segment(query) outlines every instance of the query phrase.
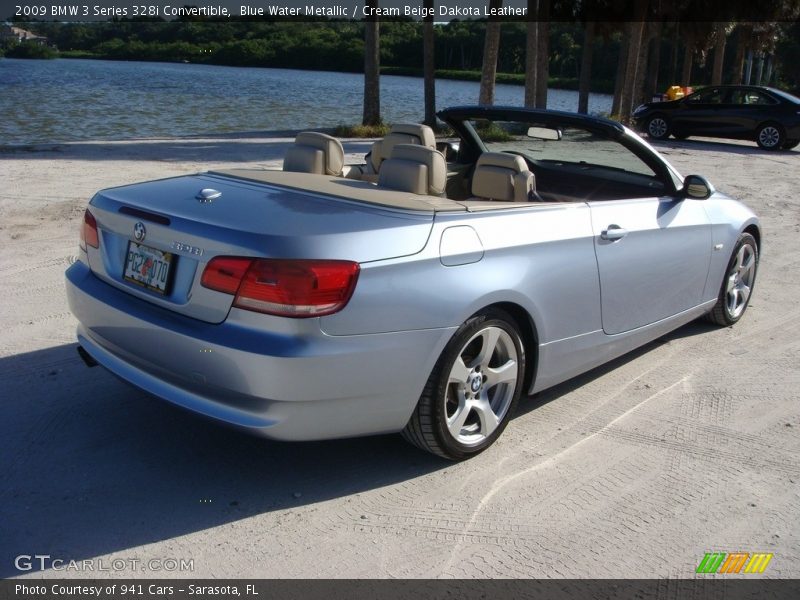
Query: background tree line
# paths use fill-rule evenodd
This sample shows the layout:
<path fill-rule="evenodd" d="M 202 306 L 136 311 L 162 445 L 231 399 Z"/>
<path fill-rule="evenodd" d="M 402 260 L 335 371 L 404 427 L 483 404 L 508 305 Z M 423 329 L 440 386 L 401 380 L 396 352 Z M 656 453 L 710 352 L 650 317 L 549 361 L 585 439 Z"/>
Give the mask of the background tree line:
<path fill-rule="evenodd" d="M 24 26 L 46 37 L 64 54 L 86 54 L 109 59 L 183 61 L 225 65 L 273 67 L 360 72 L 364 65 L 364 23 L 354 21 L 298 22 L 287 21 L 267 22 L 159 21 L 121 20 L 98 23 L 58 23 L 28 22 Z M 697 24 L 682 24 L 664 27 L 657 38 L 662 59 L 658 66 L 659 89 L 673 83 L 709 84 L 713 68 L 713 36 L 696 32 Z M 471 71 L 477 80 L 483 63 L 483 49 L 487 23 L 483 21 L 454 21 L 435 25 L 434 46 L 436 71 Z M 380 21 L 380 63 L 386 72 L 421 74 L 423 62 L 423 23 L 399 19 Z M 576 87 L 580 74 L 586 31 L 584 23 L 549 23 L 548 75 L 568 87 Z M 800 23 L 773 23 L 756 52 L 773 54 L 772 81 L 793 89 L 800 87 Z M 621 50 L 627 36 L 624 23 L 612 29 L 605 22 L 590 42 L 592 92 L 613 92 Z M 518 76 L 501 78 L 502 82 L 523 83 L 525 73 L 527 23 L 503 21 L 500 32 L 497 72 Z M 749 41 L 751 24 L 731 25 L 726 32 L 724 81 L 733 80 L 737 56 Z M 690 81 L 682 81 L 688 48 L 692 63 Z"/>
<path fill-rule="evenodd" d="M 614 114 L 624 116 L 634 104 L 672 85 L 700 85 L 742 82 L 749 73 L 751 82 L 767 83 L 796 92 L 800 91 L 800 23 L 790 21 L 750 23 L 722 22 L 663 22 L 668 16 L 645 13 L 647 21 L 582 23 L 578 13 L 574 22 L 547 22 L 544 13 L 541 22 L 452 21 L 444 25 L 401 19 L 382 19 L 379 24 L 360 21 L 223 21 L 190 19 L 167 22 L 158 19 L 120 20 L 98 23 L 60 23 L 34 22 L 17 23 L 41 35 L 46 35 L 63 55 L 123 60 L 180 61 L 225 65 L 361 72 L 365 70 L 366 38 L 369 28 L 379 30 L 378 62 L 383 73 L 422 75 L 426 54 L 423 39 L 428 28 L 428 59 L 433 58 L 436 76 L 480 80 L 487 64 L 486 41 L 494 36 L 496 64 L 493 82 L 524 84 L 542 73 L 546 84 L 538 86 L 540 102 L 536 102 L 536 85 L 526 95 L 526 104 L 541 106 L 542 91 L 550 86 L 587 91 L 615 93 Z M 547 9 L 548 0 L 534 0 L 533 4 Z M 646 10 L 659 4 L 643 2 Z M 635 41 L 635 54 L 629 51 Z"/>

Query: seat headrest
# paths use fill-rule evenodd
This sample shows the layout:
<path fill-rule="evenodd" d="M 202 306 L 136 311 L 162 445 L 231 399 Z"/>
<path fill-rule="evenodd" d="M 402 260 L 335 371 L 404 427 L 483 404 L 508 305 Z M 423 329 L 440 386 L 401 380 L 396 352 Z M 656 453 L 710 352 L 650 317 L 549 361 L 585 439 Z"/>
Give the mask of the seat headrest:
<path fill-rule="evenodd" d="M 296 136 L 294 145 L 289 148 L 285 157 L 283 171 L 304 172 L 337 176 L 341 175 L 344 163 L 344 152 L 341 142 L 332 136 L 315 132 L 301 132 Z"/>
<path fill-rule="evenodd" d="M 513 170 L 518 173 L 529 169 L 523 158 L 520 156 L 502 152 L 487 152 L 480 155 L 476 165 L 476 169 L 485 166 L 491 166 Z"/>
<path fill-rule="evenodd" d="M 535 189 L 535 180 L 529 171 L 523 157 L 506 153 L 488 153 L 481 154 L 476 164 L 471 186 L 473 196 L 494 200 L 511 202 L 516 201 L 526 201 L 531 190 Z"/>
<path fill-rule="evenodd" d="M 392 156 L 392 152 L 394 147 L 401 144 L 414 144 L 435 149 L 436 145 L 435 135 L 432 129 L 428 126 L 420 124 L 393 124 L 389 132 L 385 137 L 374 144 L 371 151 L 371 156 L 372 166 L 375 171 L 379 170 L 382 162 Z"/>
<path fill-rule="evenodd" d="M 394 133 L 399 134 L 405 134 L 417 138 L 417 140 L 410 143 L 415 143 L 432 148 L 436 147 L 435 135 L 431 127 L 421 124 L 400 124 L 395 124 L 391 127 L 390 134 Z"/>
<path fill-rule="evenodd" d="M 384 161 L 381 167 L 378 182 L 379 186 L 421 195 L 432 195 L 439 196 L 443 194 L 446 184 L 446 162 L 443 154 L 434 149 L 415 144 L 401 144 L 394 147 L 391 157 Z"/>

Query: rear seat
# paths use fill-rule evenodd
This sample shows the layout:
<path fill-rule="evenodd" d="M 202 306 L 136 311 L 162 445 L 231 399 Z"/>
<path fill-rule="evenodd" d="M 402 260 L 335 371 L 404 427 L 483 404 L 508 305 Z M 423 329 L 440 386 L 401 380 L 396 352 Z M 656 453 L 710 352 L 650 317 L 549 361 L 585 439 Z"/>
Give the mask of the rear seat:
<path fill-rule="evenodd" d="M 445 191 L 447 172 L 446 162 L 443 154 L 435 149 L 416 144 L 398 144 L 393 147 L 391 157 L 383 161 L 378 178 L 378 186 L 419 195 L 443 196 Z"/>
<path fill-rule="evenodd" d="M 535 188 L 535 176 L 528 168 L 523 158 L 513 154 L 498 152 L 487 152 L 480 155 L 476 165 L 471 184 L 471 192 L 473 196 L 470 200 L 490 200 L 510 202 L 524 202 L 540 200 Z"/>
<path fill-rule="evenodd" d="M 436 146 L 435 134 L 429 126 L 418 124 L 393 124 L 389 133 L 383 139 L 376 141 L 367 157 L 367 162 L 360 175 L 360 179 L 377 183 L 379 173 L 383 162 L 391 157 L 394 148 L 398 145 L 417 145 L 435 150 Z"/>

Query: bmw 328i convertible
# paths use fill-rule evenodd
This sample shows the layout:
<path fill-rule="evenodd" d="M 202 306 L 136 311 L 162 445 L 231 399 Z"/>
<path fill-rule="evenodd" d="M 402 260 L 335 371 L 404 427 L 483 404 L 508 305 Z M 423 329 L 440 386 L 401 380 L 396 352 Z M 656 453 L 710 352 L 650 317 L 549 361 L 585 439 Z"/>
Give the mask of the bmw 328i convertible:
<path fill-rule="evenodd" d="M 757 217 L 747 207 L 715 190 L 701 175 L 683 177 L 640 137 L 616 122 L 566 113 L 513 108 L 460 107 L 438 113 L 455 135 L 437 144 L 432 130 L 422 125 L 397 125 L 371 148 L 362 165 L 345 165 L 341 141 L 322 133 L 301 132 L 286 154 L 282 170 L 245 169 L 203 173 L 103 190 L 95 195 L 84 214 L 79 260 L 66 271 L 68 303 L 78 322 L 79 351 L 88 365 L 99 364 L 142 390 L 203 415 L 279 440 L 310 440 L 397 432 L 422 449 L 456 460 L 470 457 L 491 445 L 506 427 L 521 396 L 541 391 L 608 361 L 701 316 L 726 327 L 741 319 L 753 294 L 762 234 Z"/>

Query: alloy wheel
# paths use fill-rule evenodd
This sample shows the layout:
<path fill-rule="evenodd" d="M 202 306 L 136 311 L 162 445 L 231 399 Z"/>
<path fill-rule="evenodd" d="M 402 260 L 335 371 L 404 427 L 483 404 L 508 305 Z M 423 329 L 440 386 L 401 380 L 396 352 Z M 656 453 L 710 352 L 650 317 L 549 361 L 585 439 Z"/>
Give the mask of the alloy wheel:
<path fill-rule="evenodd" d="M 473 446 L 481 443 L 495 431 L 506 415 L 514 397 L 519 367 L 516 348 L 511 336 L 504 330 L 494 325 L 477 331 L 464 345 L 450 370 L 447 392 L 444 399 L 447 429 L 453 438 L 464 445 Z"/>
<path fill-rule="evenodd" d="M 774 126 L 768 125 L 761 129 L 758 136 L 758 140 L 763 148 L 774 148 L 779 144 L 781 137 L 781 132 Z"/>
<path fill-rule="evenodd" d="M 668 130 L 668 126 L 666 120 L 661 117 L 655 117 L 651 119 L 648 125 L 648 133 L 652 138 L 660 139 L 666 136 Z"/>
<path fill-rule="evenodd" d="M 754 249 L 748 244 L 743 244 L 739 250 L 727 278 L 726 293 L 726 309 L 731 319 L 737 319 L 745 309 L 750 296 L 755 276 L 756 256 Z"/>

